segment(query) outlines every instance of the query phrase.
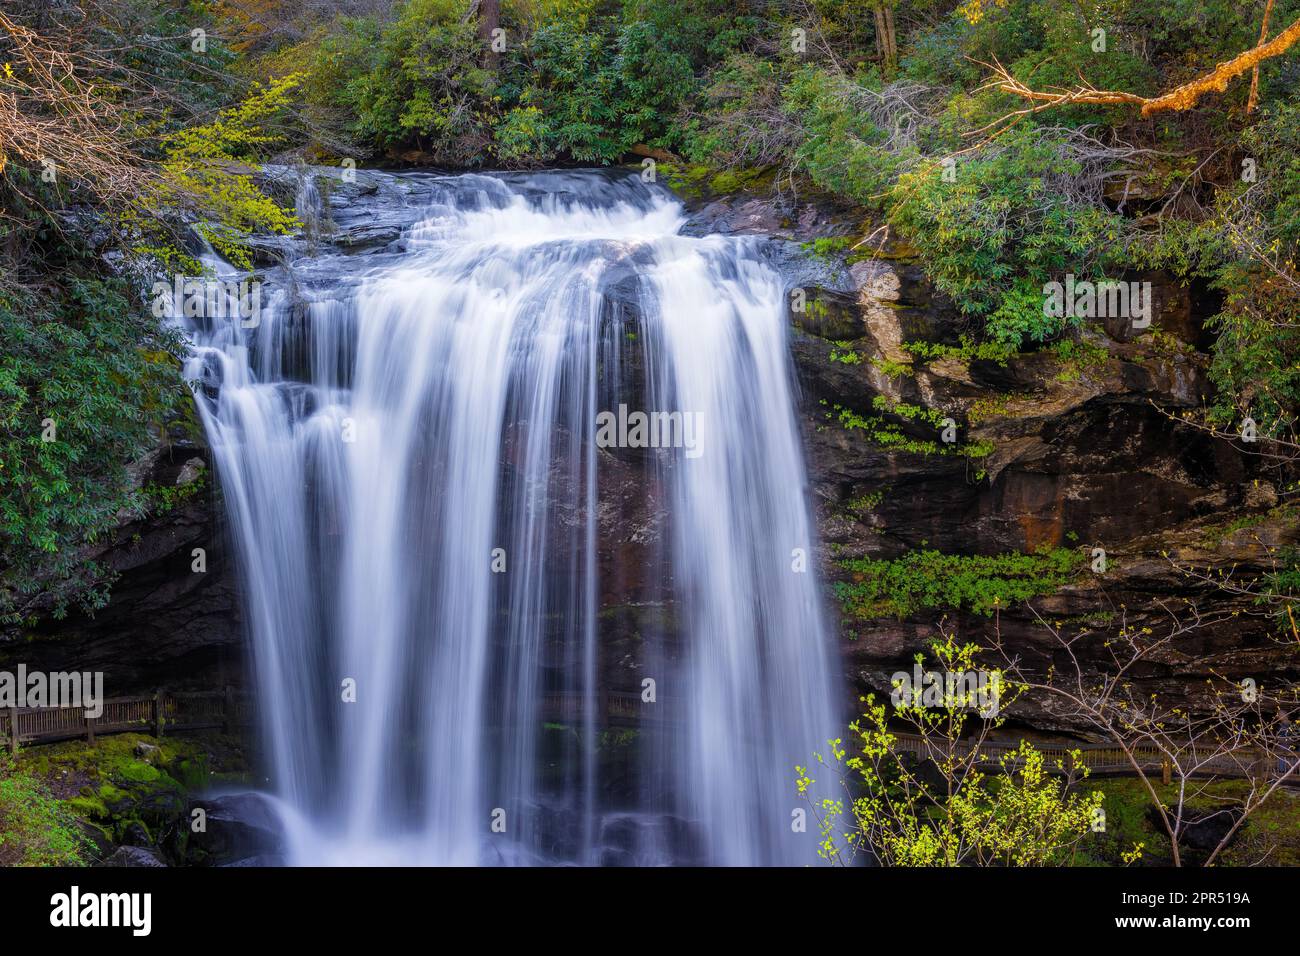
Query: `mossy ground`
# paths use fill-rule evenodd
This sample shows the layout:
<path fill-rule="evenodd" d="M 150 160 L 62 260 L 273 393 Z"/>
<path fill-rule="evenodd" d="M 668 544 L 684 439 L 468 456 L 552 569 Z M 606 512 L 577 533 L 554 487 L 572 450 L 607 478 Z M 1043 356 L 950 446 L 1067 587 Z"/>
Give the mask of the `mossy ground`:
<path fill-rule="evenodd" d="M 208 734 L 158 738 L 149 735 L 132 733 L 101 737 L 93 744 L 81 740 L 28 748 L 19 753 L 15 769 L 36 781 L 80 825 L 90 841 L 81 855 L 83 862 L 93 863 L 124 843 L 151 845 L 172 856 L 183 856 L 188 829 L 184 825 L 188 797 L 220 780 L 246 780 L 246 763 L 240 738 L 219 734 Z"/>
<path fill-rule="evenodd" d="M 1120 854 L 1138 843 L 1144 844 L 1142 859 L 1135 865 L 1171 865 L 1172 855 L 1168 837 L 1152 819 L 1153 803 L 1141 780 L 1131 777 L 1093 778 L 1083 785 L 1084 791 L 1101 790 L 1105 795 L 1106 830 L 1085 844 L 1085 852 L 1077 859 L 1078 864 L 1097 866 L 1121 865 Z M 1225 866 L 1300 866 L 1300 791 L 1282 788 L 1253 813 L 1215 863 Z M 1201 792 L 1187 798 L 1185 810 L 1198 817 L 1212 810 L 1241 805 L 1250 787 L 1245 780 L 1222 780 L 1195 784 Z M 1177 787 L 1157 784 L 1155 790 L 1168 807 L 1176 800 Z M 1181 847 L 1184 865 L 1199 863 L 1208 854 Z"/>
<path fill-rule="evenodd" d="M 775 180 L 775 170 L 769 168 L 720 170 L 701 164 L 658 162 L 656 170 L 664 183 L 685 200 L 706 199 L 741 192 L 750 192 L 765 194 L 773 188 Z"/>

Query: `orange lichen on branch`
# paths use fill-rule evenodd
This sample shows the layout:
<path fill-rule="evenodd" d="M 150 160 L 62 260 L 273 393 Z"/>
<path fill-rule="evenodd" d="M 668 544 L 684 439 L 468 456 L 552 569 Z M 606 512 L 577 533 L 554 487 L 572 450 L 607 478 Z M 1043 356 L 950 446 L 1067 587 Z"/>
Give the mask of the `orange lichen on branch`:
<path fill-rule="evenodd" d="M 1004 120 L 1049 108 L 1076 104 L 1099 105 L 1132 105 L 1140 107 L 1141 115 L 1148 116 L 1161 111 L 1183 111 L 1191 108 L 1207 93 L 1224 91 L 1233 79 L 1256 68 L 1261 62 L 1283 54 L 1300 40 L 1300 18 L 1276 36 L 1220 64 L 1212 71 L 1156 97 L 1145 97 L 1122 91 L 1099 90 L 1086 83 L 1072 89 L 1035 90 L 1013 76 L 999 63 L 983 64 L 993 72 L 993 78 L 985 88 L 995 88 L 1033 102 L 1034 106 L 1009 114 Z"/>

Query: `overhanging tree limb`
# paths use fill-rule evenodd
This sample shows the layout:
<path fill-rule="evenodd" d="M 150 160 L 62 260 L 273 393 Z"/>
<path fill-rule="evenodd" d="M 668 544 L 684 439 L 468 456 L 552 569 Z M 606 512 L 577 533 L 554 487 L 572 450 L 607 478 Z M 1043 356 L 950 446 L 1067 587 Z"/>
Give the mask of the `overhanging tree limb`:
<path fill-rule="evenodd" d="M 1149 116 L 1160 111 L 1182 111 L 1192 108 L 1204 94 L 1222 92 L 1233 79 L 1256 68 L 1261 62 L 1281 55 L 1300 40 L 1300 18 L 1276 36 L 1220 64 L 1212 71 L 1156 97 L 1145 97 L 1122 91 L 1099 90 L 1086 83 L 1072 89 L 1035 90 L 1015 77 L 999 63 L 983 64 L 993 72 L 993 79 L 984 88 L 995 88 L 1031 101 L 1035 106 L 1010 114 L 1008 118 L 1053 107 L 1077 104 L 1098 105 L 1138 105 L 1142 116 Z"/>

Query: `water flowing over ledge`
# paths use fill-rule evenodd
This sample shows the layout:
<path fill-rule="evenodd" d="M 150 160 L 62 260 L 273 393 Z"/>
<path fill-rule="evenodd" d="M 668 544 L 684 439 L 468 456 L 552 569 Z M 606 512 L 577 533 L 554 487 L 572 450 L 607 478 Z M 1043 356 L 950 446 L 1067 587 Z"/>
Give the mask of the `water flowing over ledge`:
<path fill-rule="evenodd" d="M 841 687 L 820 605 L 786 337 L 785 289 L 753 239 L 682 236 L 683 209 L 667 191 L 632 176 L 570 171 L 535 175 L 384 176 L 411 204 L 401 236 L 376 255 L 350 255 L 329 245 L 268 275 L 257 322 L 192 319 L 189 377 L 201 382 L 201 410 L 212 443 L 240 556 L 270 774 L 290 839 L 290 862 L 301 864 L 794 864 L 815 860 L 816 832 L 793 832 L 794 769 L 836 733 Z M 597 442 L 598 416 L 623 407 L 654 415 L 693 416 L 695 448 Z M 668 609 L 615 648 L 605 637 L 610 607 L 632 603 Z M 636 553 L 612 552 L 601 528 L 631 506 L 651 514 Z M 314 183 L 299 196 L 309 213 L 328 207 Z"/>

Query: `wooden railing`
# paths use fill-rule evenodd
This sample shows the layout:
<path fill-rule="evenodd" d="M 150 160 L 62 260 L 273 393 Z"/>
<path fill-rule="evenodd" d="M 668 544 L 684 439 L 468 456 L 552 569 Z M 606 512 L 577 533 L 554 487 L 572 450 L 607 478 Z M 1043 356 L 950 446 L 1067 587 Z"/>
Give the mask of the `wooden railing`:
<path fill-rule="evenodd" d="M 90 720 L 81 708 L 0 708 L 0 743 L 15 751 L 20 745 L 83 738 L 93 742 L 96 736 L 135 731 L 159 736 L 170 733 L 220 728 L 228 732 L 252 721 L 252 701 L 228 688 L 223 692 L 157 692 L 149 696 L 106 699 L 99 717 Z M 1110 744 L 1032 742 L 1033 747 L 1044 756 L 1047 766 L 1085 767 L 1094 774 L 1127 774 L 1135 770 L 1125 750 Z M 638 693 L 603 691 L 595 696 L 596 717 L 611 723 L 656 724 L 672 723 L 679 710 L 668 701 L 646 704 Z M 1244 777 L 1262 776 L 1273 758 L 1259 748 L 1242 748 L 1197 762 L 1197 773 Z M 579 720 L 585 716 L 589 697 L 581 694 L 552 693 L 541 696 L 542 719 Z M 1159 771 L 1167 782 L 1173 769 L 1167 754 L 1153 745 L 1136 745 L 1130 751 L 1143 772 Z M 996 768 L 1019 750 L 1019 739 L 981 741 L 979 767 Z M 924 737 L 897 731 L 895 749 L 921 756 L 934 755 Z M 973 744 L 958 744 L 957 754 L 968 755 Z"/>
<path fill-rule="evenodd" d="M 229 690 L 213 692 L 171 692 L 160 690 L 149 696 L 114 698 L 104 700 L 100 716 L 93 718 L 86 717 L 84 708 L 0 708 L 0 742 L 15 752 L 20 745 L 83 738 L 93 742 L 96 736 L 135 731 L 161 736 L 168 733 L 220 728 L 229 731 L 251 720 L 251 702 Z"/>

